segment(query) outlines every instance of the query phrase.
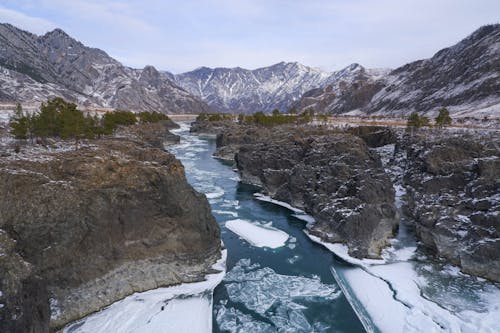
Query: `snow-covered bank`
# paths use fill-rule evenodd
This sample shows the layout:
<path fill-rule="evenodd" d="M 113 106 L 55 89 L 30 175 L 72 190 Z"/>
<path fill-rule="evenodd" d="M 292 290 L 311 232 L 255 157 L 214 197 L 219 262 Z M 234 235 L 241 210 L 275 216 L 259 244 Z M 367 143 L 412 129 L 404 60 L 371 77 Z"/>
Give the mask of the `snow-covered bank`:
<path fill-rule="evenodd" d="M 415 247 L 403 248 L 395 251 L 395 258 L 406 258 L 407 261 L 384 261 L 372 263 L 354 258 L 348 256 L 339 244 L 330 244 L 322 241 L 317 237 L 309 235 L 312 240 L 324 246 L 341 258 L 356 266 L 339 270 L 332 269 L 334 276 L 368 332 L 373 332 L 375 327 L 382 332 L 479 332 L 491 333 L 498 331 L 498 318 L 500 318 L 500 290 L 494 285 L 487 282 L 478 283 L 476 278 L 459 273 L 464 281 L 451 286 L 449 291 L 444 282 L 447 276 L 436 278 L 436 275 L 457 274 L 455 270 L 442 271 L 434 270 L 428 265 L 424 265 L 420 262 L 409 260 L 408 252 L 415 253 Z M 445 295 L 459 288 L 469 289 L 467 294 L 461 295 Z M 436 292 L 429 291 L 436 288 L 436 282 L 442 282 L 443 286 Z M 427 269 L 427 276 L 421 273 L 422 268 Z M 442 303 L 443 299 L 448 299 L 449 304 Z M 468 284 L 467 280 L 474 281 L 473 285 Z"/>
<path fill-rule="evenodd" d="M 225 266 L 227 255 L 227 250 L 223 250 L 220 259 L 212 267 L 220 273 L 207 275 L 205 281 L 194 283 L 187 283 L 170 287 L 156 289 L 131 295 L 94 314 L 68 326 L 62 331 L 65 333 L 107 333 L 111 332 L 130 333 L 164 332 L 189 333 L 207 333 L 212 331 L 212 296 L 214 288 L 221 282 L 225 274 Z"/>
<path fill-rule="evenodd" d="M 257 200 L 268 202 L 281 206 L 290 210 L 296 213 L 303 214 L 304 212 L 303 210 L 296 208 L 285 202 L 280 201 L 273 199 L 269 196 L 264 195 L 260 193 L 255 193 L 254 195 Z"/>
<path fill-rule="evenodd" d="M 391 241 L 391 245 L 382 251 L 382 259 L 378 260 L 353 258 L 348 253 L 348 249 L 345 245 L 328 243 L 304 230 L 311 240 L 322 245 L 351 266 L 332 268 L 332 272 L 347 299 L 368 332 L 480 332 L 489 333 L 498 332 L 498 318 L 500 318 L 500 289 L 487 281 L 460 273 L 460 269 L 423 256 L 417 249 L 414 235 L 408 230 L 407 221 L 402 218 L 397 236 Z M 310 224 L 315 222 L 312 217 L 295 208 L 264 196 L 260 195 L 256 199 L 274 203 L 292 210 L 294 216 Z M 398 209 L 402 206 L 405 189 L 397 182 L 395 188 L 396 195 L 395 199 Z"/>
<path fill-rule="evenodd" d="M 233 232 L 245 240 L 252 245 L 258 247 L 263 247 L 276 248 L 284 246 L 289 237 L 287 233 L 278 229 L 274 228 L 268 224 L 262 224 L 239 219 L 226 221 L 225 227 Z"/>

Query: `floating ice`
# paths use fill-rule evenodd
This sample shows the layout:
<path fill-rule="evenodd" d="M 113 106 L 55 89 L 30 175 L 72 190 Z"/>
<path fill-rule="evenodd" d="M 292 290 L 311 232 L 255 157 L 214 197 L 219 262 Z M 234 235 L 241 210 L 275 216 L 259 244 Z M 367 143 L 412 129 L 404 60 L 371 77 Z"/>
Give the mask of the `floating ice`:
<path fill-rule="evenodd" d="M 304 332 L 327 331 L 329 326 L 317 318 L 308 318 L 305 311 L 316 303 L 330 303 L 340 295 L 340 291 L 333 285 L 323 284 L 318 277 L 306 277 L 282 275 L 267 267 L 261 268 L 259 264 L 251 264 L 250 259 L 241 259 L 231 271 L 225 276 L 225 286 L 231 303 L 236 303 L 245 307 L 247 311 L 257 313 L 257 316 L 241 316 L 242 312 L 224 304 L 216 305 L 216 319 L 220 328 L 229 330 L 231 332 Z M 254 318 L 265 318 L 260 321 Z"/>
<path fill-rule="evenodd" d="M 110 332 L 133 333 L 152 332 L 207 333 L 212 331 L 212 296 L 213 290 L 220 282 L 224 276 L 227 251 L 223 250 L 221 259 L 212 267 L 220 273 L 207 275 L 205 281 L 194 283 L 188 283 L 166 288 L 161 288 L 131 295 L 82 320 L 67 326 L 62 332 L 66 333 L 105 333 Z"/>
<path fill-rule="evenodd" d="M 214 199 L 219 198 L 223 196 L 225 192 L 224 191 L 221 187 L 215 186 L 213 190 L 213 192 L 206 193 L 206 197 L 209 199 Z"/>
<path fill-rule="evenodd" d="M 233 308 L 228 308 L 224 305 L 217 306 L 216 320 L 219 324 L 219 327 L 221 331 L 233 333 L 254 332 L 267 333 L 273 333 L 277 331 L 271 324 L 258 321 L 253 319 L 254 318 L 250 315 L 245 314 L 238 310 Z"/>
<path fill-rule="evenodd" d="M 228 215 L 236 218 L 237 216 L 238 218 L 238 214 L 237 212 L 221 210 L 215 210 L 214 208 L 213 213 L 214 213 L 222 215 Z"/>
<path fill-rule="evenodd" d="M 230 230 L 254 246 L 259 247 L 263 247 L 276 248 L 284 246 L 289 236 L 286 232 L 280 230 L 267 225 L 261 224 L 256 222 L 252 222 L 240 219 L 226 221 L 225 227 Z"/>
<path fill-rule="evenodd" d="M 356 259 L 347 255 L 347 248 L 323 242 L 317 237 L 309 235 L 312 240 L 320 243 L 346 261 L 359 267 L 346 268 L 337 272 L 332 269 L 336 279 L 367 331 L 372 332 L 375 327 L 382 332 L 483 332 L 488 333 L 498 331 L 498 318 L 500 318 L 500 289 L 486 282 L 482 285 L 472 286 L 472 280 L 477 281 L 471 277 L 466 281 L 447 288 L 443 276 L 435 277 L 441 274 L 448 274 L 454 280 L 462 276 L 454 269 L 447 267 L 439 272 L 431 264 L 416 266 L 417 262 L 408 259 L 414 257 L 415 246 L 392 249 L 393 257 L 389 260 L 377 262 Z M 430 290 L 428 284 L 441 286 L 442 290 Z"/>

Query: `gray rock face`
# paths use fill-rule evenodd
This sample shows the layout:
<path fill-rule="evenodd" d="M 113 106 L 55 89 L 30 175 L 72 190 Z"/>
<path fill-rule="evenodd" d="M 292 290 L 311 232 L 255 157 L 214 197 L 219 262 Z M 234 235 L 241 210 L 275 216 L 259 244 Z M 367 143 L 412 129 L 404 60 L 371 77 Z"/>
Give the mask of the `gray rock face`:
<path fill-rule="evenodd" d="M 385 76 L 391 71 L 381 69 L 377 70 L 371 69 L 367 69 L 357 64 L 353 64 L 330 78 L 329 82 L 316 89 L 311 90 L 302 95 L 301 99 L 291 106 L 300 111 L 311 108 L 320 113 L 341 114 L 358 110 L 361 114 L 370 102 L 375 94 L 379 92 L 385 85 Z"/>
<path fill-rule="evenodd" d="M 261 128 L 242 125 L 240 128 L 227 129 L 217 136 L 218 150 L 225 149 L 236 152 L 235 161 L 242 181 L 262 186 L 265 192 L 273 198 L 285 202 L 302 209 L 314 216 L 317 221 L 309 227 L 311 232 L 328 241 L 348 244 L 350 255 L 360 258 L 377 258 L 397 227 L 398 222 L 394 201 L 394 191 L 390 180 L 383 170 L 378 155 L 372 153 L 361 139 L 350 134 L 305 127 L 287 127 Z"/>
<path fill-rule="evenodd" d="M 152 123 L 145 131 L 135 127 L 118 132 L 119 137 L 98 140 L 75 151 L 71 143 L 51 152 L 41 148 L 22 147 L 19 154 L 5 154 L 0 157 L 0 252 L 0 303 L 5 305 L 0 309 L 0 332 L 47 332 L 82 317 L 133 293 L 173 284 L 201 280 L 220 254 L 219 228 L 210 211 L 208 201 L 188 184 L 181 163 L 161 148 L 163 143 L 157 139 L 166 129 Z M 150 135 L 156 129 L 158 136 Z"/>
<path fill-rule="evenodd" d="M 477 136 L 464 134 L 453 136 L 417 136 L 408 138 L 399 146 L 407 152 L 407 159 L 404 180 L 408 193 L 408 213 L 415 219 L 417 234 L 423 244 L 462 268 L 464 272 L 500 282 L 500 154 L 499 149 L 500 137 L 496 134 Z"/>
<path fill-rule="evenodd" d="M 63 30 L 57 29 L 42 36 L 38 36 L 16 28 L 8 24 L 0 24 L 0 83 L 2 87 L 1 101 L 44 101 L 51 97 L 60 96 L 73 102 L 88 106 L 119 108 L 135 111 L 154 111 L 166 113 L 191 113 L 210 112 L 206 104 L 183 89 L 172 83 L 167 75 L 158 71 L 153 66 L 147 66 L 143 69 L 133 69 L 124 66 L 101 50 L 87 47 L 69 36 Z"/>

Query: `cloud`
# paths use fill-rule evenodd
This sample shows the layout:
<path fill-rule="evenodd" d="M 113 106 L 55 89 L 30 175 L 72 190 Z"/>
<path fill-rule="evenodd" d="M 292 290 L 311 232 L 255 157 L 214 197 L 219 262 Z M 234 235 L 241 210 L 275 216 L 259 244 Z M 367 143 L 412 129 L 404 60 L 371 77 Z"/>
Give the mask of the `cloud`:
<path fill-rule="evenodd" d="M 9 23 L 25 30 L 39 34 L 43 34 L 47 32 L 56 28 L 56 24 L 48 20 L 41 18 L 37 17 L 33 17 L 17 11 L 0 6 L 0 22 Z"/>

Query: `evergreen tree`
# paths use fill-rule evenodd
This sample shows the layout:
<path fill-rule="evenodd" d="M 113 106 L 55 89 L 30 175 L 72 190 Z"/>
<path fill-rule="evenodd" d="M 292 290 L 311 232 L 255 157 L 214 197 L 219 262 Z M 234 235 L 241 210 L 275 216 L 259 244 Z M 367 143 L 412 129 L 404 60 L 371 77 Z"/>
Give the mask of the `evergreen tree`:
<path fill-rule="evenodd" d="M 451 117 L 450 117 L 448 109 L 446 107 L 442 107 L 439 111 L 439 113 L 437 117 L 435 119 L 436 126 L 440 128 L 451 125 L 451 121 L 452 121 Z"/>
<path fill-rule="evenodd" d="M 428 127 L 430 126 L 430 122 L 428 117 L 424 116 L 419 116 L 417 112 L 412 112 L 408 118 L 407 123 L 407 128 L 409 129 L 413 129 L 423 127 Z"/>
<path fill-rule="evenodd" d="M 13 116 L 10 120 L 10 125 L 11 129 L 10 133 L 17 139 L 28 139 L 28 133 L 30 125 L 30 117 L 24 114 L 21 104 L 17 103 L 15 112 Z"/>

